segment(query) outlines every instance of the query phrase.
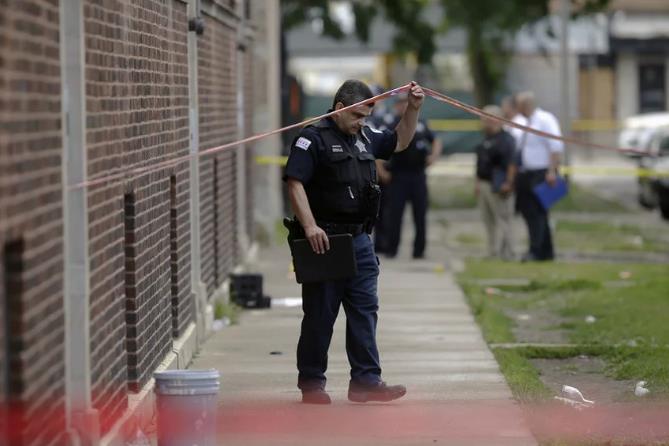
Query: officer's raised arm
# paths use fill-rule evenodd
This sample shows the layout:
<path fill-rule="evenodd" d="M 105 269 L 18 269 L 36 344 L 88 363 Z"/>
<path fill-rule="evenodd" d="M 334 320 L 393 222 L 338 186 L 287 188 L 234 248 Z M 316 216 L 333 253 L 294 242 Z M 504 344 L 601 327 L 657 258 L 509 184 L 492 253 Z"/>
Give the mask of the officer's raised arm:
<path fill-rule="evenodd" d="M 424 100 L 424 93 L 421 87 L 413 81 L 412 86 L 408 95 L 408 103 L 405 111 L 401 119 L 396 128 L 397 138 L 397 144 L 395 149 L 396 153 L 405 150 L 408 146 L 413 138 L 416 128 L 420 108 Z"/>
<path fill-rule="evenodd" d="M 308 240 L 314 252 L 322 254 L 329 249 L 329 240 L 324 230 L 317 226 L 316 222 L 310 207 L 307 195 L 302 182 L 293 178 L 287 178 L 288 193 L 292 208 L 295 213 L 305 232 L 305 236 Z"/>

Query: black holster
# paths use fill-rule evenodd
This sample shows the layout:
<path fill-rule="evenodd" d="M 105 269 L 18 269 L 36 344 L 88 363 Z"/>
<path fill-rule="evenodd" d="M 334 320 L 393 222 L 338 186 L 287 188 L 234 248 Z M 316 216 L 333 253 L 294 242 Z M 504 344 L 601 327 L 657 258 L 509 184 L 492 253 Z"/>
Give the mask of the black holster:
<path fill-rule="evenodd" d="M 305 234 L 301 224 L 300 223 L 297 218 L 289 218 L 285 217 L 283 220 L 283 224 L 288 230 L 288 234 L 287 239 L 290 245 L 294 239 L 298 239 L 305 238 Z"/>
<path fill-rule="evenodd" d="M 365 230 L 367 233 L 371 233 L 377 221 L 379 215 L 381 200 L 381 189 L 379 185 L 370 181 L 364 188 L 362 198 L 363 209 L 365 210 Z"/>

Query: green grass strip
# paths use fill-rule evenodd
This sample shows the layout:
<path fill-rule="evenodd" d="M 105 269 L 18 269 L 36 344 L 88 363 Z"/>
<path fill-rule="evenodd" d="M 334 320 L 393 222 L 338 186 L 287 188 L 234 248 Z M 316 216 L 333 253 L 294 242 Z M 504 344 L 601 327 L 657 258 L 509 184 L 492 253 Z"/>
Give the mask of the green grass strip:
<path fill-rule="evenodd" d="M 515 398 L 522 402 L 537 402 L 544 401 L 552 396 L 551 390 L 543 384 L 536 369 L 524 355 L 523 353 L 514 349 L 495 349 L 493 352 L 503 374 Z"/>

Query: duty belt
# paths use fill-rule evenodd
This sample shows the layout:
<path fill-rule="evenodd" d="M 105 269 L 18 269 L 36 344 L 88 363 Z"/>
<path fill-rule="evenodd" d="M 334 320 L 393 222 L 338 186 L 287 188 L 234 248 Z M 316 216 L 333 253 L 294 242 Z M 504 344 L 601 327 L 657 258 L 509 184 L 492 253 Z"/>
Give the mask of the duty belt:
<path fill-rule="evenodd" d="M 366 232 L 366 225 L 362 223 L 358 224 L 338 223 L 327 222 L 317 221 L 317 225 L 325 231 L 327 235 L 346 234 L 350 234 L 356 236 L 365 232 Z"/>

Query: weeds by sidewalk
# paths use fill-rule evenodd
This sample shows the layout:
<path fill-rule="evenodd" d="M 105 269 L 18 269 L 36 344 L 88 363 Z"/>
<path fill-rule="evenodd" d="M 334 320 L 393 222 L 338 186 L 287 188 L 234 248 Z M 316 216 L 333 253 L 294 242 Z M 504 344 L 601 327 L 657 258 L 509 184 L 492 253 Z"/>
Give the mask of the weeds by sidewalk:
<path fill-rule="evenodd" d="M 636 225 L 618 224 L 605 221 L 591 221 L 587 222 L 558 217 L 556 231 L 556 244 L 562 248 L 578 249 L 585 252 L 609 251 L 630 252 L 669 252 L 669 235 L 657 228 L 648 228 Z"/>
<path fill-rule="evenodd" d="M 541 358 L 573 358 L 581 355 L 602 357 L 606 364 L 604 374 L 612 380 L 646 380 L 651 391 L 651 398 L 664 399 L 669 398 L 669 331 L 665 318 L 669 311 L 669 301 L 666 294 L 669 289 L 669 277 L 666 265 L 629 265 L 624 268 L 611 264 L 517 264 L 492 261 L 468 260 L 466 271 L 458 275 L 458 279 L 465 292 L 486 339 L 491 344 L 541 344 L 537 347 L 510 348 L 502 347 L 494 348 L 494 352 L 516 397 L 524 401 L 542 399 L 550 394 L 531 360 Z M 619 400 L 634 396 L 630 394 L 615 396 Z M 516 279 L 518 284 L 509 284 L 511 278 Z M 558 347 L 551 346 L 557 339 Z"/>
<path fill-rule="evenodd" d="M 428 176 L 431 209 L 471 209 L 476 207 L 476 198 L 474 194 L 474 178 L 462 177 Z M 593 193 L 586 188 L 573 183 L 570 186 L 570 193 L 554 207 L 555 212 L 580 212 L 603 213 L 623 213 L 630 212 L 618 202 L 605 199 Z"/>
<path fill-rule="evenodd" d="M 607 253 L 618 255 L 628 255 L 633 254 L 639 257 L 647 257 L 655 254 L 664 255 L 669 254 L 669 235 L 662 227 L 654 225 L 646 227 L 639 225 L 623 224 L 612 221 L 603 221 L 599 219 L 583 221 L 574 218 L 572 214 L 559 214 L 555 216 L 556 225 L 554 237 L 559 254 L 574 254 L 583 255 Z M 451 241 L 464 248 L 474 248 L 483 249 L 485 245 L 485 235 L 480 232 L 474 232 L 478 227 L 474 225 L 467 225 L 456 231 Z M 515 231 L 521 235 L 523 231 Z"/>
<path fill-rule="evenodd" d="M 214 319 L 219 320 L 227 318 L 232 325 L 237 324 L 239 320 L 239 317 L 242 311 L 242 307 L 234 303 L 230 302 L 225 302 L 221 300 L 215 301 L 214 312 Z"/>

